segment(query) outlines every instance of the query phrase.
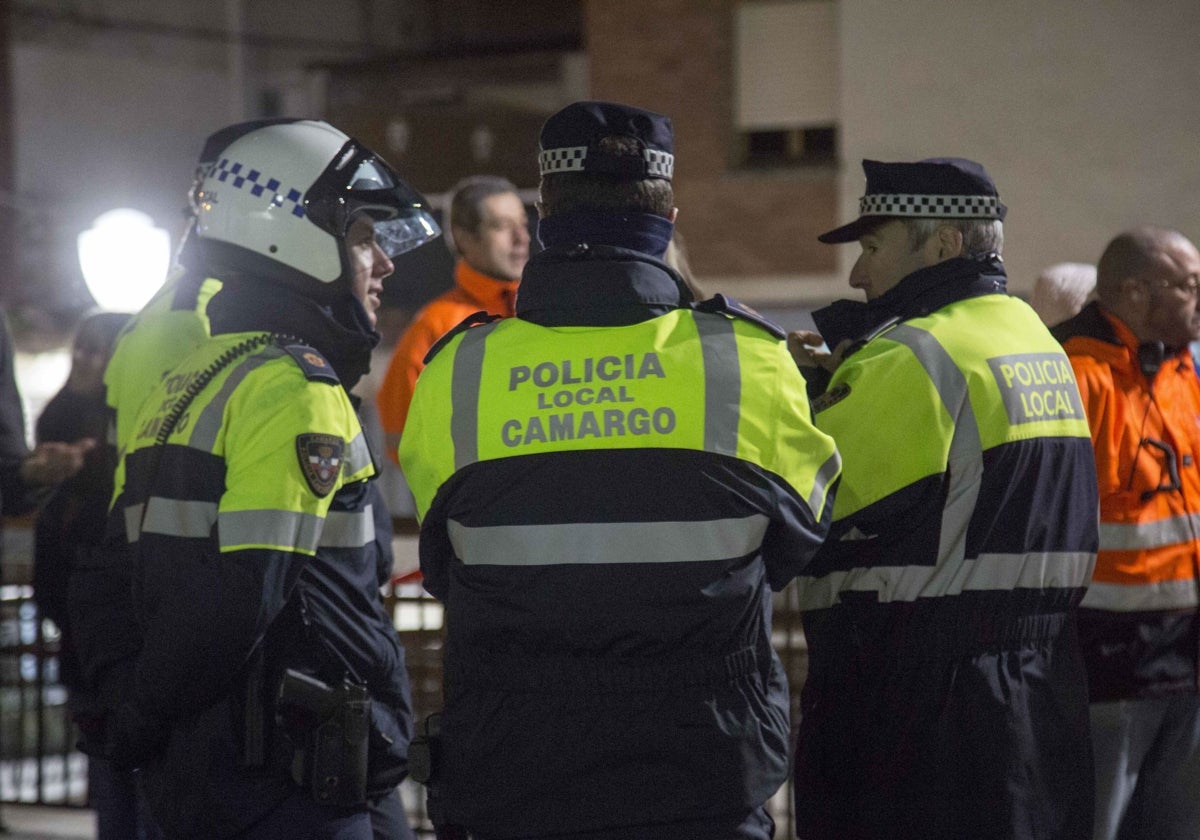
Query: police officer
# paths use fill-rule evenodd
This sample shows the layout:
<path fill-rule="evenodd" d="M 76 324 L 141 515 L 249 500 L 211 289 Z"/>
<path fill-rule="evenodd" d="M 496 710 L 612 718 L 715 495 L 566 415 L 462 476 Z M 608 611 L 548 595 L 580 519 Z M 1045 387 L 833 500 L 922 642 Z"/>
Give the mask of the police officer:
<path fill-rule="evenodd" d="M 820 236 L 823 243 L 860 242 L 862 252 L 850 274 L 850 286 L 864 290 L 868 302 L 841 301 L 813 316 L 838 365 L 827 390 L 813 403 L 817 425 L 834 437 L 846 463 L 830 536 L 799 582 L 810 656 L 796 759 L 796 804 L 801 838 L 1083 838 L 1090 837 L 1092 786 L 1085 680 L 1075 627 L 1075 610 L 1090 576 L 1097 545 L 1096 491 L 1088 428 L 1071 368 L 1060 348 L 1027 304 L 1006 295 L 1001 251 L 1005 208 L 984 168 L 963 159 L 933 159 L 910 163 L 863 162 L 868 181 L 859 219 Z M 796 341 L 798 360 L 808 361 L 812 350 Z"/>
<path fill-rule="evenodd" d="M 803 384 L 776 329 L 756 315 L 722 299 L 694 306 L 681 278 L 661 260 L 673 230 L 673 131 L 667 116 L 608 102 L 577 102 L 550 117 L 541 131 L 539 237 L 544 247 L 525 267 L 515 318 L 462 329 L 447 338 L 418 381 L 399 456 L 422 516 L 421 563 L 427 589 L 446 606 L 445 706 L 431 798 L 439 820 L 487 838 L 769 838 L 774 829 L 763 805 L 787 778 L 789 729 L 787 681 L 770 643 L 771 595 L 803 569 L 824 536 L 840 462 L 831 440 L 812 426 Z"/>
<path fill-rule="evenodd" d="M 375 465 L 347 391 L 368 368 L 381 280 L 392 271 L 391 257 L 432 240 L 439 232 L 422 199 L 373 153 L 325 122 L 287 121 L 256 127 L 229 143 L 198 189 L 195 249 L 206 272 L 223 284 L 206 309 L 213 334 L 155 386 L 136 416 L 118 473 L 114 520 L 134 549 L 140 650 L 132 664 L 131 688 L 107 721 L 108 750 L 119 765 L 143 764 L 154 814 L 169 837 L 371 837 L 366 801 L 392 792 L 404 774 L 411 712 L 401 646 L 378 597 L 379 548 L 371 484 Z"/>

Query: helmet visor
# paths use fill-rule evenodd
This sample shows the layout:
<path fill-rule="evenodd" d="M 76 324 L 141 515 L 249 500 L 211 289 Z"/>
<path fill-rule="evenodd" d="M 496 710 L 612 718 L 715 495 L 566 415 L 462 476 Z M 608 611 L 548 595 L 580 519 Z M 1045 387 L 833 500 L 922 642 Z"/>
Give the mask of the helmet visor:
<path fill-rule="evenodd" d="M 386 162 L 351 139 L 306 193 L 304 200 L 305 213 L 312 222 L 335 237 L 344 238 L 354 216 L 364 212 L 375 220 L 375 234 L 380 247 L 392 258 L 435 239 L 442 231 L 431 213 L 429 202 L 396 174 Z"/>
<path fill-rule="evenodd" d="M 422 210 L 395 218 L 384 220 L 376 220 L 374 230 L 376 242 L 390 259 L 416 248 L 440 236 L 441 230 L 436 220 L 426 211 Z"/>

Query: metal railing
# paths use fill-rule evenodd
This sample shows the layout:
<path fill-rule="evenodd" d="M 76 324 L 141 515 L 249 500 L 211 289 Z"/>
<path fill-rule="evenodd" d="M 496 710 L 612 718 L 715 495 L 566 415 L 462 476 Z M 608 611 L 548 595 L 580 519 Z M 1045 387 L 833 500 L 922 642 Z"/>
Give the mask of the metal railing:
<path fill-rule="evenodd" d="M 67 708 L 67 693 L 58 678 L 60 636 L 53 623 L 40 617 L 32 596 L 32 587 L 24 584 L 0 585 L 0 802 L 79 807 L 87 804 L 87 758 L 75 749 L 77 736 Z"/>

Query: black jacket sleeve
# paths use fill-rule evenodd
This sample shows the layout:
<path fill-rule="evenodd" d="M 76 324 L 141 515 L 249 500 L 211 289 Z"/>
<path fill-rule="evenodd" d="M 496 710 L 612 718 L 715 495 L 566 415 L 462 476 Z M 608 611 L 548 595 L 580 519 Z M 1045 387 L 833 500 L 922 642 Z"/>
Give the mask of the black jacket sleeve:
<path fill-rule="evenodd" d="M 25 438 L 25 425 L 23 408 L 14 370 L 14 351 L 6 319 L 0 316 L 0 508 L 4 515 L 17 515 L 28 511 L 35 505 L 35 498 L 19 478 L 20 463 L 29 453 Z"/>

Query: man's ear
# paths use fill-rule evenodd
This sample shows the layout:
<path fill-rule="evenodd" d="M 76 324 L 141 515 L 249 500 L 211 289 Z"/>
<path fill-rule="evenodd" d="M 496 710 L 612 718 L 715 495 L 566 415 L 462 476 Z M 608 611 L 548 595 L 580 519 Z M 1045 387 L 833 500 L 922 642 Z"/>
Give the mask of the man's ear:
<path fill-rule="evenodd" d="M 678 207 L 673 207 L 670 214 L 668 218 L 671 223 L 675 223 L 678 216 Z"/>
<path fill-rule="evenodd" d="M 963 235 L 959 229 L 950 225 L 942 225 L 937 228 L 936 236 L 937 240 L 937 259 L 941 261 L 961 256 L 963 252 Z"/>

